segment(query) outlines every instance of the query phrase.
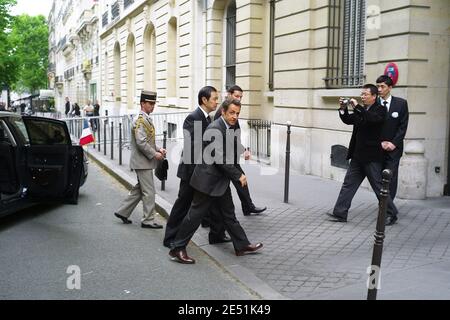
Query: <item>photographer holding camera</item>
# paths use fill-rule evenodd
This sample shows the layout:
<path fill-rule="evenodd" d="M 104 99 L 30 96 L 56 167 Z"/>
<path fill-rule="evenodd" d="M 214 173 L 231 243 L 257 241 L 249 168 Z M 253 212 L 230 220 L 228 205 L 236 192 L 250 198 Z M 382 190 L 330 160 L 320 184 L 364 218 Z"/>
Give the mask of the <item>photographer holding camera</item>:
<path fill-rule="evenodd" d="M 380 192 L 382 185 L 382 174 L 383 152 L 381 145 L 381 137 L 383 125 L 386 114 L 386 109 L 378 103 L 378 88 L 372 84 L 367 84 L 362 87 L 361 98 L 363 105 L 358 104 L 357 99 L 340 98 L 339 116 L 344 123 L 348 125 L 353 125 L 353 130 L 347 155 L 347 159 L 351 159 L 350 166 L 348 169 L 336 203 L 334 208 L 333 213 L 326 213 L 337 222 L 347 222 L 348 211 L 350 208 L 353 197 L 364 179 L 367 178 L 378 199 L 380 199 Z M 388 196 L 388 204 L 386 225 L 393 225 L 397 219 L 397 209 L 393 203 L 392 199 Z M 349 107 L 353 109 L 353 113 L 349 113 Z"/>

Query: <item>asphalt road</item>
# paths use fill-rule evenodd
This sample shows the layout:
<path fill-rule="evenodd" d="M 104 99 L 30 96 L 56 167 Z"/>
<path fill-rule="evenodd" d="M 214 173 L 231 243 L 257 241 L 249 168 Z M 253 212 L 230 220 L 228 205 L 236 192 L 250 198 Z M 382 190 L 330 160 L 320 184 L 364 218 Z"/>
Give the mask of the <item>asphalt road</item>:
<path fill-rule="evenodd" d="M 39 205 L 0 219 L 0 299 L 163 299 L 186 300 L 197 299 L 202 300 L 255 299 L 259 298 L 227 273 L 201 250 L 193 246 L 189 246 L 189 252 L 198 262 L 194 265 L 183 265 L 169 260 L 168 251 L 162 244 L 164 229 L 154 230 L 140 228 L 141 205 L 139 205 L 132 216 L 133 224 L 125 225 L 112 215 L 128 191 L 93 163 L 90 163 L 88 182 L 80 190 L 79 205 Z M 164 222 L 163 218 L 158 217 L 159 222 Z"/>

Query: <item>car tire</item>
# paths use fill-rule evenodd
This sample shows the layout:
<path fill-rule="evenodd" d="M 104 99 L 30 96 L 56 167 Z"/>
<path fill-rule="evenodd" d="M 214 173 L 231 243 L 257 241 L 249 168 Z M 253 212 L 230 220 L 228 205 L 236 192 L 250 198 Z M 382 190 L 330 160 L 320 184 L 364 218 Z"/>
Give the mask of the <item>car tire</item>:
<path fill-rule="evenodd" d="M 68 197 L 67 203 L 70 204 L 77 205 L 78 203 L 79 191 L 79 187 L 74 194 L 74 195 L 69 198 Z"/>

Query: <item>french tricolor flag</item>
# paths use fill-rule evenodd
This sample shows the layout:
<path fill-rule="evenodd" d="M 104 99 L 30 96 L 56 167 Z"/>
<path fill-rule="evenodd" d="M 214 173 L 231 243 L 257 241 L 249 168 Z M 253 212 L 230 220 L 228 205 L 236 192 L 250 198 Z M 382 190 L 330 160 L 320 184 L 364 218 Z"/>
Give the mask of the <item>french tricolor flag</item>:
<path fill-rule="evenodd" d="M 94 137 L 92 133 L 91 129 L 87 120 L 88 119 L 84 119 L 83 122 L 83 128 L 79 144 L 82 146 L 94 142 Z"/>

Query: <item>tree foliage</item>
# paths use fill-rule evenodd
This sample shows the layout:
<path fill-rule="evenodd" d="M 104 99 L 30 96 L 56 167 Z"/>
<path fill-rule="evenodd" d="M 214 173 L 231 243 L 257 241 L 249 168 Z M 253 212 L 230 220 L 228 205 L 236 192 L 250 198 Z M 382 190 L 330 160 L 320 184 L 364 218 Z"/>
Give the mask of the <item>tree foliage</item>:
<path fill-rule="evenodd" d="M 12 55 L 13 51 L 9 41 L 8 33 L 10 32 L 11 25 L 13 18 L 9 13 L 10 8 L 16 4 L 16 0 L 0 0 L 0 43 L 2 47 L 0 49 L 0 89 L 5 85 L 9 85 L 15 82 L 17 71 L 18 64 Z"/>
<path fill-rule="evenodd" d="M 17 78 L 12 87 L 15 91 L 20 92 L 27 91 L 34 92 L 41 88 L 47 88 L 48 50 L 48 25 L 45 17 L 41 15 L 37 16 L 21 15 L 14 17 L 9 35 L 9 42 L 12 48 L 12 55 L 17 63 Z"/>

